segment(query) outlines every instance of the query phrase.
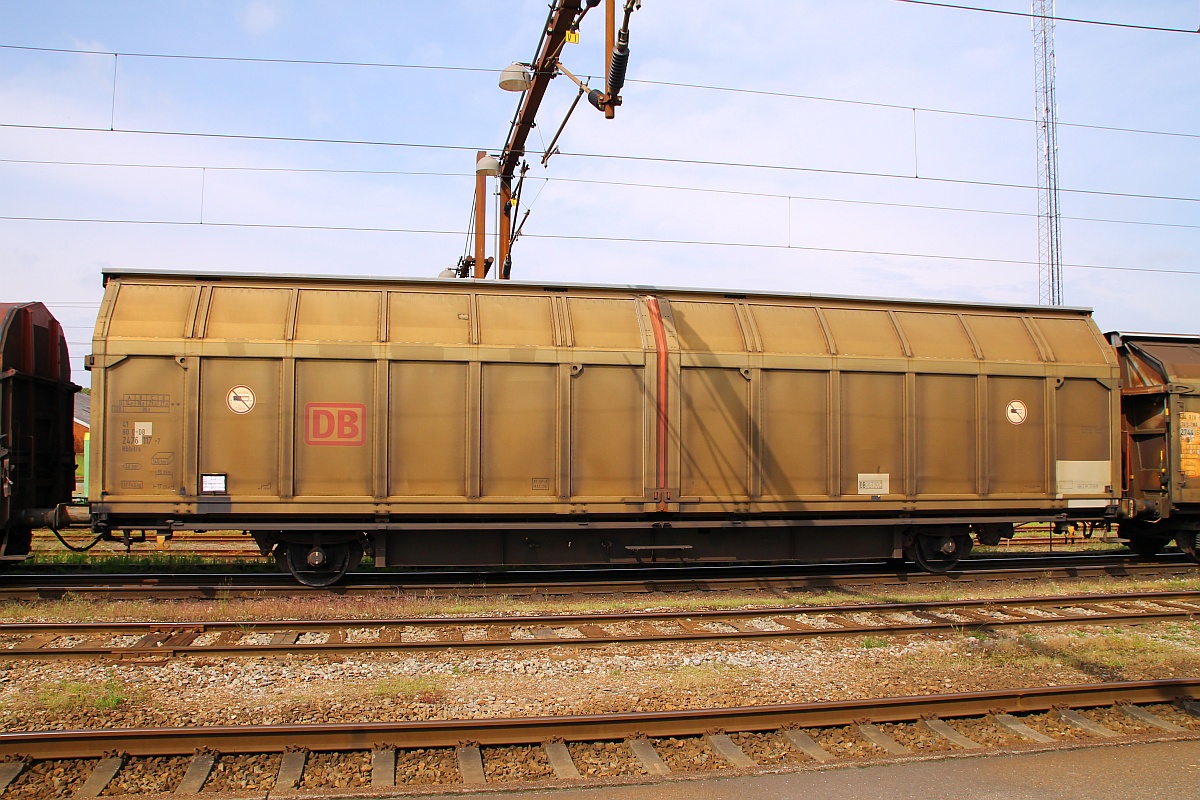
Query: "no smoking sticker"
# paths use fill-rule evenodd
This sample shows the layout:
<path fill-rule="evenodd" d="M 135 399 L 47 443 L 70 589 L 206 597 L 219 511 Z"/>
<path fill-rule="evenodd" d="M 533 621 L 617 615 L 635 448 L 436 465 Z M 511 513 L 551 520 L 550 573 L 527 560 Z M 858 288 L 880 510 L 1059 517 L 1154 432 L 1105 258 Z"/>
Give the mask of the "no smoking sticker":
<path fill-rule="evenodd" d="M 1028 414 L 1028 409 L 1025 403 L 1019 400 L 1013 400 L 1008 403 L 1006 407 L 1006 417 L 1009 422 L 1015 425 L 1019 425 L 1026 421 Z"/>
<path fill-rule="evenodd" d="M 232 388 L 227 395 L 227 405 L 231 411 L 237 414 L 245 414 L 251 411 L 255 405 L 256 400 L 254 393 L 249 387 L 243 385 L 239 385 Z"/>

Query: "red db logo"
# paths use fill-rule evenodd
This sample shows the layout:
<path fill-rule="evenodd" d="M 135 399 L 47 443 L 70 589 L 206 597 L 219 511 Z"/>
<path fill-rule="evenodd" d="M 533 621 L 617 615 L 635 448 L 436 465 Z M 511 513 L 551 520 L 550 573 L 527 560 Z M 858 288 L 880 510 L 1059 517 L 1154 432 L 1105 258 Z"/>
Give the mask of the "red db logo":
<path fill-rule="evenodd" d="M 362 446 L 365 441 L 365 429 L 366 409 L 363 404 L 351 403 L 310 403 L 305 406 L 305 444 L 312 446 Z"/>

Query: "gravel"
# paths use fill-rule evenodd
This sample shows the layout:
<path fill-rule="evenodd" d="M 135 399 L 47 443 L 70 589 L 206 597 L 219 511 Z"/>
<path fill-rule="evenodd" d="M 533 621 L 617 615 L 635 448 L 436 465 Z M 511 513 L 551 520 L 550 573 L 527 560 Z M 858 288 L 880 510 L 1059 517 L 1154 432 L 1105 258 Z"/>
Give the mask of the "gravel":
<path fill-rule="evenodd" d="M 273 789 L 282 758 L 278 753 L 264 755 L 228 755 L 219 757 L 202 789 L 202 793 L 229 793 L 242 790 L 269 791 Z"/>
<path fill-rule="evenodd" d="M 5 800 L 40 800 L 44 798 L 54 798 L 71 797 L 82 785 L 97 763 L 95 759 L 83 760 L 58 760 L 35 763 L 26 769 L 8 788 L 4 794 Z"/>
<path fill-rule="evenodd" d="M 1051 714 L 1034 714 L 1030 715 L 1014 715 L 1032 729 L 1047 735 L 1054 739 L 1062 741 L 1094 741 L 1097 737 L 1071 725 Z"/>
<path fill-rule="evenodd" d="M 514 747 L 481 747 L 485 776 L 489 782 L 522 782 L 546 779 L 555 775 L 542 746 L 516 746 Z"/>
<path fill-rule="evenodd" d="M 1200 731 L 1200 718 L 1189 714 L 1171 704 L 1157 704 L 1144 706 L 1146 710 L 1164 720 L 1189 730 Z"/>
<path fill-rule="evenodd" d="M 863 738 L 856 725 L 806 730 L 808 734 L 830 754 L 842 759 L 853 759 L 876 758 L 886 754 L 884 750 Z"/>
<path fill-rule="evenodd" d="M 1179 621 L 1126 628 L 1063 627 L 971 635 L 949 632 L 904 635 L 576 647 L 570 640 L 582 635 L 575 626 L 549 626 L 563 643 L 535 651 L 508 649 L 473 651 L 460 648 L 422 653 L 380 652 L 332 656 L 298 655 L 176 658 L 147 663 L 34 660 L 0 662 L 0 731 L 88 728 L 463 719 L 607 713 L 827 701 L 1200 674 L 1200 622 Z M 281 756 L 221 756 L 204 789 L 205 793 L 272 791 Z M 96 762 L 57 761 L 34 765 L 17 779 L 4 798 L 70 797 Z M 309 753 L 303 789 L 351 789 L 370 785 L 370 753 Z M 554 774 L 541 747 L 482 747 L 489 782 L 546 781 Z M 105 794 L 168 792 L 180 781 L 189 759 L 130 759 Z M 453 748 L 397 751 L 397 783 L 416 786 L 460 784 Z M 569 743 L 575 764 L 584 777 L 630 777 L 646 774 L 624 742 Z M 693 773 L 728 767 L 701 736 L 653 740 L 658 753 L 673 771 Z M 735 733 L 730 738 L 764 767 L 812 763 L 776 733 Z M 886 754 L 851 727 L 807 731 L 830 753 L 842 759 L 868 759 Z M 444 637 L 439 626 L 388 627 L 366 622 L 346 633 L 347 641 L 433 641 Z M 985 718 L 947 720 L 964 735 L 986 747 L 1015 748 L 1035 746 Z M 919 724 L 880 724 L 880 729 L 918 754 L 958 749 Z M 1045 713 L 1023 717 L 1030 726 L 1062 741 L 1092 741 L 1096 738 Z M 1158 733 L 1110 708 L 1082 712 L 1102 725 L 1128 736 Z M 680 633 L 685 629 L 676 623 L 604 622 L 612 633 Z M 1147 710 L 1198 733 L 1200 720 L 1165 703 Z M 527 639 L 545 635 L 537 626 L 514 626 L 514 635 Z M 245 641 L 271 640 L 248 624 L 237 634 Z M 81 603 L 78 614 L 109 618 L 115 613 Z M 879 613 L 841 613 L 855 622 L 880 622 Z M 806 624 L 837 628 L 838 624 L 822 617 L 804 617 Z M 464 630 L 467 641 L 487 637 L 485 627 Z M 732 629 L 726 623 L 707 620 L 699 624 L 710 630 Z M 94 700 L 113 687 L 111 709 Z M 328 633 L 303 633 L 300 641 L 323 641 Z M 97 692 L 61 691 L 67 685 L 95 688 Z M 766 630 L 779 626 L 765 617 L 754 624 Z M 163 603 L 166 619 L 182 613 Z M 302 616 L 282 608 L 278 618 Z M 895 613 L 890 619 L 920 622 Z"/>
<path fill-rule="evenodd" d="M 734 733 L 729 736 L 747 755 L 762 766 L 779 766 L 800 764 L 811 761 L 787 743 L 779 733 Z"/>
<path fill-rule="evenodd" d="M 103 796 L 169 793 L 178 785 L 186 772 L 190 757 L 148 757 L 130 759 L 125 762 L 117 774 L 101 794 Z"/>
<path fill-rule="evenodd" d="M 900 744 L 915 752 L 924 753 L 949 752 L 960 749 L 945 738 L 922 725 L 888 723 L 877 726 L 884 732 Z"/>
<path fill-rule="evenodd" d="M 595 742 L 593 743 L 567 743 L 568 750 L 580 774 L 585 777 L 611 777 L 644 775 L 645 771 L 625 742 Z"/>
<path fill-rule="evenodd" d="M 662 760 L 674 772 L 703 771 L 728 768 L 728 763 L 711 749 L 703 737 L 671 737 L 653 740 L 653 745 Z"/>
<path fill-rule="evenodd" d="M 65 635 L 57 638 L 45 646 L 49 649 L 70 649 L 78 646 L 88 640 L 88 636 L 72 635 Z"/>
<path fill-rule="evenodd" d="M 1115 732 L 1132 736 L 1157 733 L 1159 729 L 1144 724 L 1116 709 L 1110 708 L 1099 708 L 1078 712 L 1084 717 L 1090 719 L 1098 724 Z"/>
<path fill-rule="evenodd" d="M 366 751 L 353 751 L 349 752 L 315 752 L 307 754 L 303 777 L 300 787 L 302 789 L 363 787 L 371 785 L 371 753 Z"/>
<path fill-rule="evenodd" d="M 457 763 L 455 751 L 449 748 L 433 748 L 429 749 L 401 750 L 396 752 L 396 783 L 402 785 L 436 785 L 461 783 Z"/>
<path fill-rule="evenodd" d="M 1083 629 L 964 636 L 951 632 L 886 637 L 814 638 L 780 641 L 700 642 L 574 647 L 568 643 L 532 652 L 508 649 L 473 652 L 456 648 L 426 653 L 374 652 L 333 657 L 314 655 L 191 657 L 136 664 L 98 660 L 20 660 L 0 668 L 0 731 L 107 727 L 412 720 L 582 714 L 840 700 L 1094 682 L 1103 679 L 1134 680 L 1200 672 L 1200 623 L 1158 623 L 1135 628 Z M 86 691 L 75 705 L 54 701 L 65 683 L 122 687 L 115 709 L 88 706 Z M 1088 671 L 1088 661 L 1070 657 L 1073 650 L 1083 646 L 1124 648 L 1104 676 Z M 388 686 L 420 680 L 424 691 L 396 691 Z M 379 637 L 379 627 L 357 629 L 354 635 Z"/>
<path fill-rule="evenodd" d="M 1027 740 L 999 726 L 987 718 L 947 719 L 949 725 L 963 735 L 985 747 L 1010 749 L 1028 744 Z"/>

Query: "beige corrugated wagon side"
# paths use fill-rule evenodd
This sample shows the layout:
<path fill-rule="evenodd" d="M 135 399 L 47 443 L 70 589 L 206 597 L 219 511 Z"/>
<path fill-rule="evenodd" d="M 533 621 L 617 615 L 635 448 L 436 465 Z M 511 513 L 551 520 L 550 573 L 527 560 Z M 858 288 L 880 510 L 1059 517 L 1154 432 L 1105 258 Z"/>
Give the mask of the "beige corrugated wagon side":
<path fill-rule="evenodd" d="M 1115 353 L 1084 310 L 657 289 L 489 282 L 109 272 L 91 358 L 95 411 L 92 456 L 94 522 L 106 530 L 247 529 L 306 583 L 335 581 L 367 549 L 379 565 L 546 565 L 648 561 L 800 561 L 906 557 L 931 570 L 951 568 L 977 539 L 995 543 L 1020 522 L 1110 521 L 1117 512 L 1121 482 L 1119 369 Z"/>

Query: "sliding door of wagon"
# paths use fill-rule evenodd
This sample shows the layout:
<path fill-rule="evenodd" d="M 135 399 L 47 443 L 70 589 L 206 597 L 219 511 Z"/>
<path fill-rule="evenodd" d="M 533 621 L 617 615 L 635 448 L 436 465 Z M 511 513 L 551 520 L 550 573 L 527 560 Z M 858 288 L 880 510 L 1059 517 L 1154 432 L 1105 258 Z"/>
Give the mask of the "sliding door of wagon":
<path fill-rule="evenodd" d="M 472 343 L 471 300 L 469 294 L 450 292 L 420 292 L 407 290 L 389 292 L 387 338 L 393 351 L 388 380 L 388 496 L 395 498 L 446 498 L 457 502 L 469 494 L 468 425 L 470 381 L 469 347 Z"/>
<path fill-rule="evenodd" d="M 120 284 L 106 332 L 107 365 L 102 373 L 102 398 L 98 418 L 102 426 L 103 467 L 101 487 L 107 502 L 169 498 L 177 503 L 181 495 L 193 494 L 191 468 L 185 452 L 186 374 L 183 363 L 170 355 L 163 355 L 157 340 L 182 340 L 189 332 L 197 298 L 196 287 Z"/>
<path fill-rule="evenodd" d="M 705 504 L 705 510 L 736 510 L 736 505 L 750 501 L 751 383 L 753 373 L 746 367 L 749 336 L 744 332 L 734 303 L 725 302 L 671 301 L 670 312 L 681 350 L 679 431 L 680 465 L 680 501 Z"/>
<path fill-rule="evenodd" d="M 570 297 L 566 299 L 574 361 L 570 369 L 570 494 L 575 502 L 643 502 L 647 489 L 647 421 L 650 416 L 646 407 L 647 383 L 643 340 L 636 299 Z"/>
<path fill-rule="evenodd" d="M 1078 507 L 1103 507 L 1112 493 L 1113 473 L 1111 438 L 1114 391 L 1096 379 L 1066 378 L 1059 383 L 1056 392 L 1057 419 L 1056 426 L 1056 493 Z"/>
<path fill-rule="evenodd" d="M 978 493 L 977 460 L 979 422 L 978 405 L 978 377 L 973 375 L 919 374 L 915 377 L 916 393 L 915 447 L 916 451 L 916 492 L 926 499 L 973 497 Z"/>
<path fill-rule="evenodd" d="M 297 361 L 295 367 L 295 443 L 294 492 L 297 497 L 360 498 L 372 496 L 374 431 L 375 361 L 307 359 Z"/>
<path fill-rule="evenodd" d="M 686 502 L 689 497 L 718 503 L 743 502 L 749 500 L 749 408 L 750 382 L 741 370 L 732 368 L 702 368 L 690 367 L 682 370 L 680 380 L 682 405 L 680 427 L 681 453 L 681 501 Z"/>
<path fill-rule="evenodd" d="M 641 368 L 607 365 L 578 365 L 571 380 L 571 491 L 574 501 L 644 501 L 643 419 L 644 386 Z"/>
<path fill-rule="evenodd" d="M 215 486 L 231 496 L 276 497 L 280 494 L 280 389 L 282 364 L 279 359 L 242 358 L 207 358 L 201 360 L 201 375 L 199 471 L 201 475 L 217 476 Z"/>
<path fill-rule="evenodd" d="M 389 495 L 402 498 L 425 497 L 463 498 L 467 495 L 468 364 L 464 362 L 443 361 L 406 361 L 389 364 Z"/>
<path fill-rule="evenodd" d="M 187 468 L 184 449 L 185 369 L 172 357 L 131 356 L 104 371 L 103 419 L 105 424 L 103 486 L 106 501 L 165 498 L 177 501 L 180 496 L 194 493 L 186 487 Z"/>

